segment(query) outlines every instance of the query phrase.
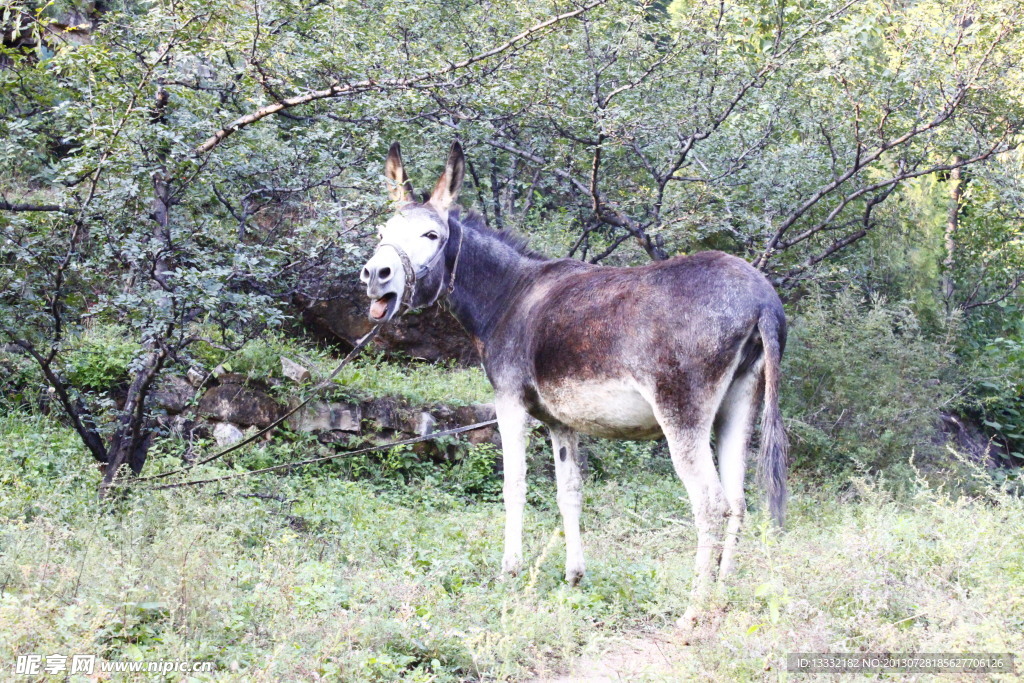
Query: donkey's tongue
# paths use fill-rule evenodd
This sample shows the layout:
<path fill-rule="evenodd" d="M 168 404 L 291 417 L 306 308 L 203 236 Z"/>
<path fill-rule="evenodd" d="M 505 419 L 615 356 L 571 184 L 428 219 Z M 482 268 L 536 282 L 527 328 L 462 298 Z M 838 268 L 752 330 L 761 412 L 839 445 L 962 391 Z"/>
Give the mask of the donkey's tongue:
<path fill-rule="evenodd" d="M 388 302 L 384 297 L 373 301 L 370 307 L 370 316 L 375 319 L 381 319 L 386 315 L 388 307 Z"/>

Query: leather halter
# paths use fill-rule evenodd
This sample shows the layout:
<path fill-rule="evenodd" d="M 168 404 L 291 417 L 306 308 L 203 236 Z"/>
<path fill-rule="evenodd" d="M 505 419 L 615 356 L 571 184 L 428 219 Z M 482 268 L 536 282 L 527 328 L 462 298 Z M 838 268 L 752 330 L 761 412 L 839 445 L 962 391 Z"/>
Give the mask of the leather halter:
<path fill-rule="evenodd" d="M 396 244 L 388 242 L 381 242 L 375 250 L 374 255 L 383 247 L 389 247 L 395 251 L 399 258 L 405 274 L 405 286 L 401 300 L 401 304 L 408 310 L 413 310 L 412 302 L 415 296 L 417 282 L 428 274 L 436 264 L 445 254 L 455 222 L 449 219 L 449 235 L 441 244 L 432 258 L 417 270 L 413 266 L 412 262 L 406 251 Z M 451 269 L 447 291 L 445 291 L 445 284 L 443 278 L 430 301 L 421 307 L 426 308 L 437 302 L 441 297 L 443 292 L 445 296 L 451 294 L 454 289 L 456 273 L 461 252 L 463 239 L 463 229 L 460 224 L 458 249 Z"/>

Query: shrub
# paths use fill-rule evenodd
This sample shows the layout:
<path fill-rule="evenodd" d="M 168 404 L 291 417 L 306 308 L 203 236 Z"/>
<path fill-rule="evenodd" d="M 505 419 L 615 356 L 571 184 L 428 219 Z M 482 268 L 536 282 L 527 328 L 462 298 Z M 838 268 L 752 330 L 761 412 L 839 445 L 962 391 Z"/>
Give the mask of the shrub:
<path fill-rule="evenodd" d="M 490 442 L 476 445 L 470 445 L 457 451 L 453 462 L 446 473 L 446 477 L 456 489 L 466 495 L 485 500 L 500 500 L 502 488 L 502 478 L 496 472 L 496 463 L 500 455 L 500 450 Z"/>
<path fill-rule="evenodd" d="M 626 441 L 599 439 L 584 437 L 581 441 L 581 449 L 586 453 L 588 468 L 593 477 L 597 479 L 615 479 L 626 478 L 630 473 L 640 470 L 654 471 L 669 476 L 674 476 L 668 456 L 667 444 L 663 440 L 653 441 Z"/>
<path fill-rule="evenodd" d="M 968 412 L 979 418 L 983 425 L 994 432 L 1005 447 L 1005 452 L 1018 464 L 1024 460 L 1024 319 L 1019 308 L 1008 306 L 1017 318 L 1016 328 L 1003 329 L 1002 334 L 983 340 L 976 345 L 981 348 L 967 348 L 964 352 L 974 357 L 975 361 L 971 374 L 972 384 L 965 406 Z"/>
<path fill-rule="evenodd" d="M 125 336 L 121 330 L 112 327 L 98 329 L 79 338 L 67 357 L 66 366 L 67 375 L 72 385 L 79 388 L 94 391 L 105 391 L 127 381 L 131 362 L 140 351 L 140 346 Z"/>
<path fill-rule="evenodd" d="M 947 341 L 925 336 L 909 307 L 876 298 L 864 302 L 849 289 L 829 299 L 816 290 L 801 302 L 798 313 L 792 317 L 784 368 L 783 407 L 792 444 L 793 469 L 831 475 L 847 475 L 856 470 L 883 471 L 898 478 L 911 473 L 907 459 L 915 453 L 917 462 L 936 464 L 944 458 L 938 431 L 939 410 L 957 395 L 956 364 Z"/>
<path fill-rule="evenodd" d="M 28 356 L 23 354 L 0 351 L 0 415 L 10 412 L 22 406 L 30 405 L 37 402 L 44 388 L 39 379 L 34 361 Z"/>

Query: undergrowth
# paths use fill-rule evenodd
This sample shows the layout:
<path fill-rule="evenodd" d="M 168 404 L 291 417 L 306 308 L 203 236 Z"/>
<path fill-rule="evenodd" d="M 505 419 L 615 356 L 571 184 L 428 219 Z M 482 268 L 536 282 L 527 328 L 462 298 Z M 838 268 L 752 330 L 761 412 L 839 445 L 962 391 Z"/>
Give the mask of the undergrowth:
<path fill-rule="evenodd" d="M 581 586 L 571 589 L 562 582 L 562 542 L 553 483 L 535 463 L 526 522 L 526 571 L 516 578 L 499 579 L 502 519 L 493 470 L 440 471 L 406 483 L 384 477 L 350 481 L 332 471 L 314 469 L 220 486 L 164 491 L 135 490 L 103 504 L 95 499 L 96 474 L 70 432 L 45 419 L 16 414 L 0 418 L 0 487 L 0 663 L 7 668 L 19 653 L 94 653 L 113 660 L 182 659 L 212 661 L 218 668 L 209 680 L 515 680 L 558 673 L 582 655 L 593 655 L 622 639 L 653 632 L 667 633 L 686 605 L 695 536 L 681 483 L 661 471 L 656 452 L 605 454 L 606 476 L 592 477 L 585 489 L 584 535 L 589 571 Z M 920 481 L 909 496 L 897 498 L 872 478 L 859 478 L 843 492 L 809 481 L 795 484 L 787 530 L 779 534 L 759 513 L 755 491 L 736 576 L 728 590 L 728 606 L 717 632 L 686 646 L 670 677 L 729 681 L 783 679 L 780 663 L 787 652 L 840 651 L 941 652 L 1024 652 L 1024 503 L 985 480 L 977 497 L 955 497 Z M 591 461 L 603 455 L 595 442 Z"/>
<path fill-rule="evenodd" d="M 386 356 L 383 352 L 369 350 L 362 353 L 340 372 L 328 394 L 337 398 L 357 400 L 387 396 L 400 397 L 415 405 L 445 404 L 455 406 L 493 401 L 493 391 L 482 369 L 446 363 L 415 362 Z M 191 367 L 205 374 L 214 370 L 242 374 L 260 384 L 275 384 L 275 391 L 285 397 L 301 389 L 283 376 L 281 358 L 285 357 L 306 367 L 311 373 L 309 384 L 319 383 L 333 371 L 341 360 L 340 356 L 278 333 L 269 333 L 232 351 L 199 342 L 166 371 L 171 374 L 183 374 Z M 97 326 L 69 342 L 66 366 L 61 369 L 78 391 L 103 392 L 128 384 L 131 364 L 141 350 L 115 327 Z M 11 409 L 22 403 L 38 402 L 38 396 L 45 388 L 31 359 L 26 355 L 0 350 L 0 410 Z"/>

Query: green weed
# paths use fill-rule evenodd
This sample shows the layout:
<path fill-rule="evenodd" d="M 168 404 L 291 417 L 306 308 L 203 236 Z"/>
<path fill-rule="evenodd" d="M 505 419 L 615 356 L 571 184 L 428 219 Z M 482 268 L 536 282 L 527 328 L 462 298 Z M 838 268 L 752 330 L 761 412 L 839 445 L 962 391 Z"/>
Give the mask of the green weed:
<path fill-rule="evenodd" d="M 14 414 L 0 419 L 4 447 L 0 471 L 5 492 L 0 505 L 0 663 L 29 652 L 96 653 L 109 658 L 213 660 L 216 680 L 290 680 L 322 677 L 333 680 L 515 680 L 555 674 L 624 640 L 665 633 L 675 654 L 662 678 L 729 680 L 778 679 L 784 653 L 797 651 L 1024 652 L 1024 503 L 988 481 L 976 482 L 986 496 L 957 499 L 919 482 L 912 496 L 897 498 L 871 478 L 857 479 L 845 501 L 811 481 L 795 482 L 788 529 L 781 534 L 768 523 L 751 491 L 752 512 L 741 542 L 740 560 L 717 631 L 685 647 L 671 640 L 672 624 L 686 606 L 696 539 L 683 489 L 675 478 L 644 468 L 587 482 L 583 523 L 589 573 L 579 588 L 563 583 L 561 526 L 550 478 L 534 473 L 526 522 L 527 571 L 515 578 L 499 577 L 503 517 L 492 447 L 481 446 L 411 482 L 381 479 L 347 481 L 332 470 L 307 470 L 198 489 L 133 492 L 104 504 L 94 499 L 97 475 L 69 432 L 45 419 Z"/>

